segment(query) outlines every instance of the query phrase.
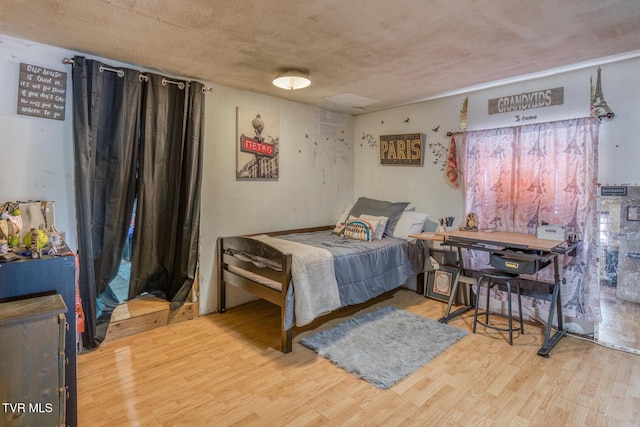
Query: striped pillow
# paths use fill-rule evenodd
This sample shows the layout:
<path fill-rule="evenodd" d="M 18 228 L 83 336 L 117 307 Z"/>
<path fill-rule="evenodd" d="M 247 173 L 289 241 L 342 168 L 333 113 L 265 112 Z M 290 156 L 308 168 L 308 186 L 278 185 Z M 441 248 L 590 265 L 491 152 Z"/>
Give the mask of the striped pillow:
<path fill-rule="evenodd" d="M 380 220 L 365 220 L 357 218 L 347 221 L 344 231 L 344 235 L 349 238 L 359 240 L 371 242 L 374 238 L 376 229 L 380 224 Z"/>

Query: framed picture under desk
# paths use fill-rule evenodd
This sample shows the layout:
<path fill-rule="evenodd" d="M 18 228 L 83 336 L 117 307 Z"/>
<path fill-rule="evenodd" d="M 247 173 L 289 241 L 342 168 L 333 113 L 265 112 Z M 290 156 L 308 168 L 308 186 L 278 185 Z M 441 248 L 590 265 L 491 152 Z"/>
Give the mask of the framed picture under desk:
<path fill-rule="evenodd" d="M 409 236 L 429 242 L 429 246 L 432 269 L 427 275 L 427 282 L 423 296 L 445 302 L 452 300 L 458 300 L 461 298 L 451 298 L 452 292 L 456 293 L 456 284 L 460 273 L 457 250 L 452 247 L 442 245 L 443 239 L 434 233 L 425 232 L 418 235 Z"/>
<path fill-rule="evenodd" d="M 441 265 L 436 269 L 429 272 L 427 286 L 425 292 L 425 296 L 431 298 L 444 302 L 448 302 L 451 298 L 454 285 L 458 279 L 460 270 L 457 266 Z"/>
<path fill-rule="evenodd" d="M 438 322 L 446 323 L 451 319 L 468 310 L 471 305 L 471 299 L 470 284 L 475 284 L 475 279 L 463 276 L 459 260 L 459 249 L 448 245 L 444 245 L 444 236 L 433 232 L 423 232 L 409 237 L 428 241 L 433 270 L 428 272 L 424 295 L 426 297 L 435 299 L 447 303 L 445 314 Z M 451 309 L 454 305 L 463 305 L 452 313 Z"/>

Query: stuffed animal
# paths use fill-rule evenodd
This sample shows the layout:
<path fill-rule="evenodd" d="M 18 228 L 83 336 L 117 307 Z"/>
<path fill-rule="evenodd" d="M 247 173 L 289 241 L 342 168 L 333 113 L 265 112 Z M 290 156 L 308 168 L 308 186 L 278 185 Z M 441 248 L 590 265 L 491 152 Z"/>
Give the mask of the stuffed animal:
<path fill-rule="evenodd" d="M 0 232 L 9 243 L 9 247 L 17 247 L 20 243 L 20 238 L 19 236 L 23 228 L 23 224 L 20 209 L 14 209 L 11 213 L 3 212 L 0 216 Z"/>
<path fill-rule="evenodd" d="M 24 245 L 28 248 L 31 247 L 34 237 L 36 240 L 36 246 L 38 250 L 43 248 L 48 242 L 48 234 L 44 230 L 38 229 L 31 229 L 31 232 L 25 234 L 23 241 Z"/>

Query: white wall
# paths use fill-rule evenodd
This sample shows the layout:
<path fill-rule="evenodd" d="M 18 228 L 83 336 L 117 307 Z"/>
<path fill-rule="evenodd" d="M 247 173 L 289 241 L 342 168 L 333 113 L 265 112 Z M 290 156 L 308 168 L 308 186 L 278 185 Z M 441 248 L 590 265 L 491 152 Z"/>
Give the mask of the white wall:
<path fill-rule="evenodd" d="M 590 78 L 596 84 L 598 64 L 591 67 L 448 97 L 414 104 L 360 116 L 355 119 L 356 152 L 354 170 L 354 182 L 355 194 L 395 201 L 411 201 L 418 211 L 428 213 L 433 221 L 445 216 L 456 216 L 455 226 L 460 226 L 463 213 L 463 200 L 461 192 L 449 184 L 439 166 L 433 164 L 434 157 L 428 147 L 428 142 L 441 142 L 448 146 L 447 131 L 459 130 L 459 115 L 465 96 L 469 96 L 467 130 L 476 130 L 585 117 L 590 114 Z M 640 136 L 640 58 L 601 64 L 601 79 L 604 98 L 615 114 L 614 120 L 603 120 L 600 125 L 598 182 L 603 185 L 637 185 L 640 181 Z M 412 133 L 425 132 L 427 144 L 424 167 L 381 166 L 379 158 L 379 135 Z M 516 112 L 488 115 L 488 100 L 504 96 L 564 86 L 564 101 L 563 105 Z M 576 319 L 566 319 L 565 325 L 569 330 L 581 333 L 592 333 L 594 324 Z M 372 147 L 360 139 L 364 133 L 376 136 L 376 146 Z M 548 314 L 542 311 L 538 316 L 545 318 Z M 439 132 L 432 131 L 439 125 Z"/>
<path fill-rule="evenodd" d="M 218 236 L 320 225 L 332 223 L 346 204 L 360 195 L 395 201 L 410 201 L 416 210 L 428 213 L 432 220 L 445 216 L 455 216 L 458 226 L 463 214 L 461 191 L 453 188 L 446 180 L 439 165 L 435 165 L 427 143 L 440 142 L 448 147 L 447 131 L 459 130 L 459 113 L 466 93 L 355 117 L 319 110 L 301 104 L 221 86 L 211 85 L 215 89 L 206 95 L 205 137 L 202 204 L 200 308 L 204 314 L 216 309 L 214 247 Z M 46 199 L 56 201 L 56 226 L 66 234 L 72 249 L 76 248 L 74 207 L 71 93 L 71 67 L 61 64 L 62 58 L 74 56 L 75 52 L 0 35 L 0 83 L 3 95 L 0 99 L 0 150 L 4 164 L 0 169 L 0 200 Z M 638 184 L 640 180 L 638 136 L 640 132 L 640 59 L 602 64 L 602 82 L 605 98 L 616 114 L 615 120 L 601 123 L 599 182 L 605 184 Z M 486 101 L 497 96 L 560 86 L 566 87 L 564 106 L 535 110 L 539 121 L 588 115 L 591 76 L 596 80 L 596 66 L 586 69 L 470 93 L 468 130 L 515 125 L 513 114 L 487 116 Z M 235 181 L 235 110 L 237 106 L 280 112 L 280 180 L 273 182 Z M 66 120 L 60 121 L 16 115 L 16 107 L 20 61 L 68 73 Z M 380 166 L 379 161 L 379 135 L 422 132 L 426 134 L 425 161 L 422 167 Z M 241 291 L 231 290 L 229 304 L 247 301 L 250 297 Z M 371 148 L 363 137 L 366 133 L 375 135 L 377 145 Z M 116 61 L 92 57 L 108 63 L 120 64 Z"/>
<path fill-rule="evenodd" d="M 9 37 L 0 34 L 0 85 L 1 89 L 0 105 L 0 201 L 9 201 L 46 200 L 55 202 L 56 226 L 60 231 L 64 231 L 68 244 L 72 250 L 77 249 L 74 200 L 71 95 L 71 68 L 61 63 L 62 59 L 74 55 L 69 51 Z M 64 121 L 41 118 L 17 114 L 17 103 L 20 62 L 44 67 L 67 73 L 67 87 L 65 117 Z"/>
<path fill-rule="evenodd" d="M 446 136 L 447 131 L 459 130 L 458 119 L 464 96 L 457 96 L 419 103 L 355 117 L 355 152 L 354 185 L 356 197 L 363 196 L 392 201 L 408 201 L 417 211 L 427 213 L 431 222 L 437 222 L 438 218 L 453 215 L 456 219 L 454 225 L 459 225 L 463 213 L 461 191 L 452 186 L 446 179 L 440 164 L 434 164 L 434 157 L 428 143 L 440 143 L 448 148 L 451 138 Z M 410 134 L 408 133 L 424 133 L 426 138 L 424 152 L 424 166 L 398 166 L 380 165 L 380 135 Z M 373 135 L 376 140 L 372 147 L 366 139 L 366 135 Z M 431 130 L 439 127 L 437 132 Z"/>
<path fill-rule="evenodd" d="M 469 95 L 469 130 L 485 129 L 590 116 L 590 79 L 596 84 L 598 65 L 563 73 L 552 76 L 480 91 Z M 600 127 L 598 180 L 602 185 L 625 184 L 637 185 L 640 180 L 640 169 L 636 166 L 640 155 L 640 94 L 640 58 L 601 64 L 601 81 L 604 98 L 615 114 L 614 120 L 603 119 Z M 487 100 L 503 96 L 564 86 L 564 105 L 529 110 L 525 112 L 515 112 L 491 115 L 487 114 Z M 536 120 L 516 121 L 517 116 L 536 116 Z"/>
<path fill-rule="evenodd" d="M 201 219 L 200 306 L 202 314 L 215 311 L 217 303 L 214 250 L 217 237 L 237 234 L 307 227 L 334 223 L 344 206 L 353 200 L 353 116 L 333 113 L 277 98 L 205 83 L 214 89 L 206 94 L 205 136 Z M 72 250 L 77 249 L 74 201 L 71 87 L 71 66 L 64 65 L 61 61 L 80 53 L 10 37 L 0 34 L 0 83 L 3 95 L 0 99 L 0 151 L 3 164 L 0 168 L 0 201 L 45 199 L 56 201 L 56 225 L 66 236 Z M 236 107 L 280 112 L 280 177 L 278 181 L 235 181 L 236 131 Z M 16 115 L 19 66 L 21 62 L 67 72 L 67 91 L 66 118 L 62 121 Z M 240 290 L 230 289 L 228 300 L 231 306 L 254 298 Z M 116 66 L 120 65 L 147 71 L 144 67 L 85 54 L 85 56 Z"/>
<path fill-rule="evenodd" d="M 215 311 L 217 303 L 217 284 L 215 254 L 215 244 L 218 237 L 334 224 L 342 209 L 353 199 L 353 116 L 333 113 L 280 99 L 226 87 L 213 85 L 213 92 L 207 94 L 202 200 L 200 276 L 201 280 L 200 307 L 203 313 Z M 280 113 L 279 173 L 279 181 L 236 181 L 236 107 Z M 256 297 L 230 286 L 227 292 L 227 305 L 232 306 Z"/>
<path fill-rule="evenodd" d="M 440 142 L 448 146 L 450 138 L 445 137 L 446 132 L 459 130 L 459 117 L 465 95 L 469 97 L 467 130 L 475 130 L 502 127 L 588 116 L 590 112 L 590 77 L 596 84 L 597 66 L 449 97 L 432 100 L 359 116 L 355 120 L 355 151 L 354 180 L 355 196 L 364 195 L 392 201 L 411 201 L 418 211 L 428 213 L 432 221 L 444 216 L 456 216 L 455 226 L 460 225 L 463 214 L 463 200 L 461 192 L 449 184 L 439 166 L 433 164 L 434 157 L 428 146 L 428 142 Z M 602 89 L 605 99 L 616 115 L 613 120 L 603 120 L 600 129 L 599 154 L 599 182 L 604 185 L 623 184 L 637 185 L 640 180 L 640 169 L 637 165 L 640 154 L 640 77 L 640 58 L 601 64 Z M 425 161 L 423 167 L 381 166 L 379 158 L 379 135 L 415 133 L 421 132 L 426 135 Z M 564 105 L 516 112 L 488 115 L 488 100 L 498 97 L 564 86 Z M 371 133 L 376 139 L 376 147 L 371 147 L 361 137 Z M 537 118 L 522 121 L 524 116 Z M 432 131 L 439 125 L 439 132 Z"/>

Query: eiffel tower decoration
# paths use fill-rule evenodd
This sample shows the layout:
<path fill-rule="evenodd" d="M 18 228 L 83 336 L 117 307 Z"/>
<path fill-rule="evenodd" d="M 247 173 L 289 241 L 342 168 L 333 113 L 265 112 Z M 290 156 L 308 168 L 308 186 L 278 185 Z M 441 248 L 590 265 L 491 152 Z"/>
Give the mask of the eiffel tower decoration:
<path fill-rule="evenodd" d="M 497 228 L 498 227 L 502 227 L 503 224 L 502 219 L 499 215 L 495 215 L 493 219 L 489 221 L 489 224 Z"/>
<path fill-rule="evenodd" d="M 527 190 L 527 191 L 532 192 L 539 194 L 543 194 L 544 192 L 542 174 L 543 165 L 538 161 L 536 167 L 535 179 L 532 180 L 531 184 Z"/>
<path fill-rule="evenodd" d="M 527 229 L 531 232 L 528 234 L 535 234 L 538 226 L 539 226 L 540 222 L 539 216 L 540 210 L 540 199 L 538 199 L 537 209 L 536 209 L 535 213 L 530 219 L 527 225 Z"/>
<path fill-rule="evenodd" d="M 570 257 L 570 258 L 569 262 L 565 265 L 564 269 L 568 271 L 571 271 L 577 274 L 582 274 L 585 272 L 585 268 L 586 268 L 582 262 L 578 260 L 578 257 Z"/>
<path fill-rule="evenodd" d="M 572 153 L 576 155 L 581 156 L 582 152 L 578 144 L 577 138 L 574 139 L 572 138 L 567 146 L 563 151 L 565 152 L 563 153 Z"/>
<path fill-rule="evenodd" d="M 494 151 L 492 152 L 491 153 L 489 157 L 492 158 L 499 158 L 501 159 L 505 157 L 505 150 L 499 143 L 498 145 Z"/>
<path fill-rule="evenodd" d="M 573 295 L 571 299 L 567 303 L 563 305 L 563 308 L 575 310 L 577 313 L 584 314 L 585 312 L 583 304 L 580 300 L 581 280 L 579 279 Z"/>
<path fill-rule="evenodd" d="M 574 212 L 571 220 L 566 226 L 567 230 L 577 234 L 583 234 L 582 230 L 578 221 L 578 217 L 577 213 L 578 209 L 578 201 L 576 196 L 573 201 L 574 205 Z"/>
<path fill-rule="evenodd" d="M 490 188 L 490 190 L 494 192 L 503 193 L 504 191 L 503 185 L 501 180 L 498 178 L 495 182 Z"/>
<path fill-rule="evenodd" d="M 537 139 L 533 146 L 527 153 L 529 155 L 534 155 L 538 157 L 546 157 L 546 153 L 543 146 L 541 146 L 541 142 L 540 139 Z"/>
<path fill-rule="evenodd" d="M 568 263 L 564 267 L 566 271 L 571 271 L 578 274 L 583 274 L 586 270 L 585 264 L 581 260 L 580 262 L 580 257 L 572 256 L 573 257 L 568 257 L 569 259 Z M 582 234 L 582 230 L 578 222 L 577 216 L 578 206 L 577 200 L 574 200 L 574 213 L 571 221 L 567 224 L 566 229 L 568 232 L 572 232 L 578 234 Z"/>
<path fill-rule="evenodd" d="M 599 118 L 604 118 L 611 119 L 616 115 L 607 104 L 607 103 L 602 92 L 601 79 L 601 69 L 602 68 L 598 67 L 597 72 L 597 78 L 595 92 L 593 89 L 593 85 L 592 78 L 590 79 L 592 92 L 591 105 L 592 116 L 596 116 Z"/>
<path fill-rule="evenodd" d="M 581 194 L 582 192 L 579 187 L 577 181 L 577 168 L 572 168 L 573 171 L 568 178 L 566 185 L 564 189 L 565 192 L 571 192 L 575 194 Z M 574 219 L 576 218 L 574 213 Z"/>

